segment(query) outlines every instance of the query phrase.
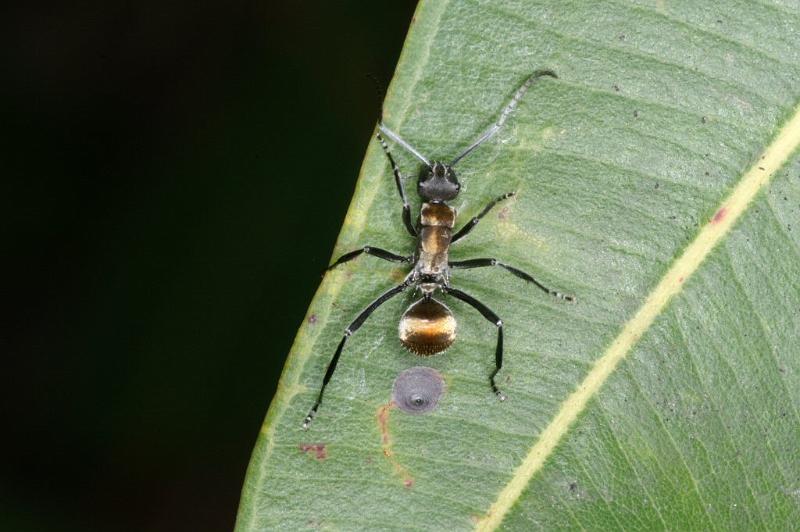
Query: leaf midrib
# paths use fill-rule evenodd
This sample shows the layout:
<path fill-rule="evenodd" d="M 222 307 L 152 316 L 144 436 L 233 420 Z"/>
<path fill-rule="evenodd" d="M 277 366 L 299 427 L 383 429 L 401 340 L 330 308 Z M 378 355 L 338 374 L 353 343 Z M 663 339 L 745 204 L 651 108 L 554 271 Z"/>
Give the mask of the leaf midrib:
<path fill-rule="evenodd" d="M 712 216 L 661 278 L 632 318 L 621 328 L 620 332 L 577 387 L 565 400 L 558 411 L 530 448 L 528 454 L 494 502 L 487 513 L 477 524 L 476 530 L 495 530 L 532 479 L 541 469 L 593 397 L 597 394 L 618 366 L 667 307 L 670 301 L 681 292 L 692 274 L 698 270 L 706 258 L 728 234 L 737 221 L 748 209 L 755 197 L 790 158 L 800 145 L 800 105 L 795 105 L 792 115 L 779 130 L 752 165 L 742 176 L 732 190 L 719 205 Z M 717 220 L 717 214 L 728 213 Z"/>

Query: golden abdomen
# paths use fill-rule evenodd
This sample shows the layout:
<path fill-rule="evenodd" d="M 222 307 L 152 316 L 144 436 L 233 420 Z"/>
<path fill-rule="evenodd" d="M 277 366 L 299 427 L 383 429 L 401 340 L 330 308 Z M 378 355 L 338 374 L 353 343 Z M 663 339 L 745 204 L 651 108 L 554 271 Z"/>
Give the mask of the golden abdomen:
<path fill-rule="evenodd" d="M 399 326 L 399 337 L 403 346 L 416 354 L 426 356 L 443 352 L 452 344 L 456 336 L 456 321 L 451 311 L 442 303 L 432 298 L 424 298 L 411 305 L 401 318 Z"/>

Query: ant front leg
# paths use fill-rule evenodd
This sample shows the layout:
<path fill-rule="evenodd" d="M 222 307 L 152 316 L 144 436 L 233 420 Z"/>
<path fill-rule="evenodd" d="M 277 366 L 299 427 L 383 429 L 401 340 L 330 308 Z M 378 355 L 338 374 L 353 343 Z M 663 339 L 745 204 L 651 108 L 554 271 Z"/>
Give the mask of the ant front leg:
<path fill-rule="evenodd" d="M 347 339 L 358 330 L 374 311 L 384 303 L 407 288 L 409 284 L 407 281 L 385 292 L 366 307 L 353 321 L 345 330 L 342 338 L 328 366 L 316 401 L 303 422 L 302 427 L 306 430 L 314 418 L 321 403 L 325 389 L 335 371 L 337 365 Z"/>
<path fill-rule="evenodd" d="M 456 269 L 470 269 L 484 267 L 495 266 L 499 267 L 528 282 L 532 283 L 544 292 L 556 298 L 575 303 L 576 299 L 574 296 L 564 294 L 547 287 L 530 275 L 523 271 L 508 265 L 504 264 L 493 258 L 480 258 L 461 261 L 453 261 L 449 262 L 449 267 Z"/>
<path fill-rule="evenodd" d="M 468 294 L 452 287 L 447 287 L 445 291 L 468 304 L 474 308 L 479 312 L 489 321 L 497 327 L 498 332 L 495 356 L 495 369 L 490 376 L 490 383 L 493 391 L 500 401 L 504 401 L 508 398 L 496 385 L 495 377 L 502 368 L 503 360 L 503 323 L 496 313 L 495 313 L 484 304 Z"/>
<path fill-rule="evenodd" d="M 491 201 L 478 215 L 474 217 L 458 231 L 453 236 L 450 243 L 454 243 L 465 236 L 470 233 L 483 217 L 487 215 L 498 203 L 514 196 L 516 192 L 509 192 Z"/>
<path fill-rule="evenodd" d="M 379 132 L 377 133 L 377 137 L 390 163 L 394 175 L 397 188 L 403 204 L 402 211 L 402 219 L 405 227 L 411 236 L 416 238 L 418 234 L 416 229 L 412 223 L 410 207 L 404 190 L 402 174 L 391 153 L 387 144 Z"/>
<path fill-rule="evenodd" d="M 326 270 L 331 270 L 342 264 L 350 261 L 361 255 L 362 253 L 380 258 L 392 262 L 411 262 L 412 258 L 411 257 L 403 256 L 378 248 L 367 246 L 347 253 L 346 253 L 338 258 L 334 263 L 329 266 Z"/>

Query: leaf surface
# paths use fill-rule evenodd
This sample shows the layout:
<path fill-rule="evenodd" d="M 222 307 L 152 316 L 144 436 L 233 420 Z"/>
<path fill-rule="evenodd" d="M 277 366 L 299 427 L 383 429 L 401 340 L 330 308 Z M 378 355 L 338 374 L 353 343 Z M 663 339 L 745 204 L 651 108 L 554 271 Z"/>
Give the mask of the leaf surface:
<path fill-rule="evenodd" d="M 557 529 L 789 529 L 800 519 L 800 162 L 795 154 L 800 138 L 800 8 L 793 2 L 468 1 L 425 1 L 419 6 L 383 109 L 386 123 L 430 158 L 451 159 L 494 120 L 506 101 L 534 69 L 551 68 L 560 76 L 534 85 L 499 134 L 458 165 L 463 191 L 455 202 L 461 224 L 500 193 L 518 192 L 451 249 L 453 260 L 494 256 L 579 299 L 575 306 L 550 298 L 517 278 L 492 268 L 453 272 L 452 284 L 486 302 L 505 322 L 505 363 L 499 379 L 510 400 L 500 404 L 487 385 L 494 362 L 495 328 L 465 304 L 448 299 L 459 321 L 459 339 L 444 355 L 419 360 L 401 348 L 396 325 L 411 296 L 390 300 L 349 340 L 318 415 L 308 432 L 300 427 L 346 324 L 377 295 L 401 281 L 408 270 L 366 255 L 326 275 L 302 325 L 253 454 L 237 520 L 238 531 L 285 529 Z M 370 144 L 334 256 L 367 245 L 410 254 L 415 243 L 403 231 L 391 171 L 375 140 Z M 416 365 L 432 366 L 445 376 L 446 392 L 434 413 L 413 417 L 390 406 L 392 382 L 399 372 Z M 394 146 L 412 198 L 419 164 Z"/>

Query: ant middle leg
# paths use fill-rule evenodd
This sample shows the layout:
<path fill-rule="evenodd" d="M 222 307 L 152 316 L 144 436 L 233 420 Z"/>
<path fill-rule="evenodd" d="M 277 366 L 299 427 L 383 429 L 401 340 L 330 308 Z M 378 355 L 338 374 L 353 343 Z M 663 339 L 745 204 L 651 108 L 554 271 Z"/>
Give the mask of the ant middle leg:
<path fill-rule="evenodd" d="M 576 302 L 576 297 L 567 295 L 547 287 L 530 275 L 523 271 L 500 262 L 496 259 L 492 258 L 480 258 L 461 261 L 453 261 L 449 262 L 449 267 L 456 269 L 470 269 L 484 267 L 495 266 L 499 267 L 528 282 L 532 283 L 544 292 L 556 298 L 571 302 Z"/>
<path fill-rule="evenodd" d="M 316 401 L 305 418 L 302 425 L 304 429 L 307 429 L 313 420 L 322 401 L 323 395 L 326 387 L 333 375 L 346 342 L 349 337 L 358 330 L 376 309 L 391 298 L 405 290 L 410 285 L 407 281 L 385 292 L 366 307 L 353 321 L 345 330 L 342 338 L 332 358 L 329 363 Z"/>
<path fill-rule="evenodd" d="M 484 304 L 468 294 L 460 290 L 450 287 L 446 287 L 445 292 L 452 295 L 473 307 L 489 321 L 497 327 L 498 332 L 495 356 L 495 369 L 490 376 L 490 384 L 493 391 L 500 401 L 505 401 L 507 397 L 498 387 L 494 378 L 502 368 L 503 360 L 503 324 L 499 316 L 490 309 Z"/>
<path fill-rule="evenodd" d="M 469 221 L 459 230 L 454 234 L 450 243 L 454 243 L 465 236 L 470 233 L 483 217 L 487 215 L 498 203 L 514 196 L 517 192 L 510 192 L 500 196 L 493 200 L 476 216 Z"/>
<path fill-rule="evenodd" d="M 402 256 L 382 249 L 369 246 L 365 246 L 365 247 L 346 253 L 338 258 L 334 263 L 327 267 L 326 271 L 331 270 L 342 264 L 350 261 L 361 255 L 362 253 L 380 258 L 392 262 L 411 262 L 412 258 L 407 256 Z"/>

